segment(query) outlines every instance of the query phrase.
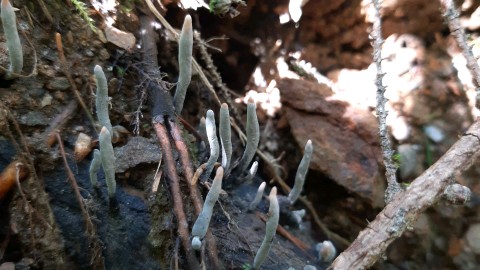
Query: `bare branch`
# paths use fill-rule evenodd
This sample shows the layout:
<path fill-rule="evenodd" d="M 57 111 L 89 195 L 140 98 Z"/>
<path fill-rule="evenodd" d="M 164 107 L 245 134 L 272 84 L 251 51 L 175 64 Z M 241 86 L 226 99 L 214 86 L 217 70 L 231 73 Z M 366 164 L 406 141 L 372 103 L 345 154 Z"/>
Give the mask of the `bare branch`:
<path fill-rule="evenodd" d="M 388 205 L 379 213 L 374 221 L 370 223 L 368 227 L 361 232 L 357 238 L 332 264 L 331 269 L 364 269 L 374 264 L 385 252 L 387 248 L 396 238 L 400 237 L 403 233 L 416 219 L 420 213 L 421 213 L 441 198 L 447 186 L 451 185 L 454 174 L 466 170 L 474 160 L 480 150 L 480 119 L 477 120 L 462 137 L 433 165 L 420 176 L 414 180 L 407 190 L 398 193 Z"/>
<path fill-rule="evenodd" d="M 381 54 L 382 45 L 384 41 L 382 37 L 382 30 L 380 12 L 380 5 L 378 0 L 372 0 L 375 10 L 375 18 L 372 29 L 371 37 L 373 40 L 373 59 L 376 65 L 377 73 L 375 83 L 377 89 L 377 93 L 376 97 L 377 101 L 376 108 L 377 116 L 379 127 L 379 136 L 381 144 L 382 153 L 384 164 L 386 168 L 386 176 L 388 184 L 385 194 L 385 202 L 389 203 L 398 192 L 402 190 L 396 179 L 396 172 L 397 168 L 392 159 L 393 152 L 391 148 L 391 143 L 388 134 L 386 119 L 388 113 L 385 108 L 386 101 L 385 94 L 386 89 L 382 82 L 382 80 L 385 74 L 382 72 L 381 61 L 382 61 Z"/>
<path fill-rule="evenodd" d="M 467 40 L 465 32 L 460 22 L 459 17 L 459 13 L 454 4 L 453 0 L 440 0 L 441 6 L 442 4 L 443 15 L 449 28 L 452 35 L 455 39 L 465 58 L 467 62 L 467 66 L 472 76 L 472 81 L 476 89 L 476 107 L 480 109 L 480 68 L 472 51 L 470 46 L 467 44 Z"/>

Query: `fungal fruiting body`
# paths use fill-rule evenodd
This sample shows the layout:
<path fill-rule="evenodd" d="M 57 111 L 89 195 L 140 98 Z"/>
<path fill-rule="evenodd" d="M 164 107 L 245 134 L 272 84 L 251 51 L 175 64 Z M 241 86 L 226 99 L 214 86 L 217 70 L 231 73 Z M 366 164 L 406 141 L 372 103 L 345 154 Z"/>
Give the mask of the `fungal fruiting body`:
<path fill-rule="evenodd" d="M 204 173 L 205 179 L 209 178 L 214 166 L 214 165 L 218 159 L 220 151 L 219 150 L 219 145 L 216 133 L 216 127 L 214 114 L 212 110 L 208 110 L 206 116 L 206 129 L 207 137 L 209 142 L 210 150 L 210 156 L 207 162 L 207 164 Z"/>
<path fill-rule="evenodd" d="M 108 194 L 109 198 L 114 199 L 116 190 L 115 171 L 115 158 L 113 148 L 111 141 L 111 137 L 110 133 L 106 127 L 102 127 L 99 137 L 100 155 L 102 163 L 102 167 L 104 171 L 107 186 Z"/>
<path fill-rule="evenodd" d="M 176 91 L 174 97 L 174 101 L 175 111 L 179 116 L 183 108 L 183 104 L 185 99 L 187 89 L 191 81 L 192 69 L 192 60 L 193 38 L 192 19 L 190 15 L 187 15 L 184 20 L 184 23 L 180 34 L 179 45 L 178 61 L 179 67 L 179 78 L 177 84 Z"/>
<path fill-rule="evenodd" d="M 220 108 L 219 127 L 220 140 L 222 145 L 222 160 L 221 164 L 224 169 L 226 175 L 228 173 L 231 161 L 232 150 L 231 135 L 231 127 L 228 106 L 226 103 L 223 103 Z"/>
<path fill-rule="evenodd" d="M 305 180 L 306 174 L 307 174 L 313 150 L 313 148 L 311 140 L 308 140 L 305 146 L 304 153 L 304 154 L 300 163 L 297 170 L 294 186 L 288 196 L 288 197 L 290 201 L 292 205 L 298 198 L 303 189 L 303 187 Z"/>
<path fill-rule="evenodd" d="M 218 167 L 215 177 L 213 181 L 210 189 L 206 197 L 202 210 L 193 226 L 192 231 L 192 246 L 195 250 L 199 250 L 201 247 L 201 241 L 205 236 L 207 232 L 208 228 L 213 212 L 213 208 L 219 197 L 221 190 L 222 182 L 224 171 L 222 167 Z"/>
<path fill-rule="evenodd" d="M 266 258 L 273 242 L 273 239 L 276 233 L 276 230 L 278 226 L 279 220 L 279 205 L 277 197 L 277 191 L 276 187 L 273 187 L 269 195 L 270 206 L 269 207 L 268 218 L 266 224 L 266 228 L 264 240 L 263 240 L 259 249 L 258 250 L 254 259 L 253 266 L 254 269 L 259 269 L 259 268 Z"/>
<path fill-rule="evenodd" d="M 93 187 L 94 185 L 94 187 L 98 185 L 97 177 L 97 173 L 100 168 L 102 164 L 101 158 L 100 155 L 100 151 L 97 149 L 95 149 L 93 153 L 93 158 L 90 165 L 89 170 L 90 180 Z"/>
<path fill-rule="evenodd" d="M 261 200 L 263 195 L 266 184 L 266 182 L 262 182 L 259 187 L 257 191 L 256 195 L 254 199 L 249 206 L 249 210 L 252 210 L 256 208 L 258 204 Z"/>
<path fill-rule="evenodd" d="M 10 64 L 7 75 L 6 74 L 6 79 L 12 79 L 18 76 L 21 72 L 23 68 L 23 51 L 18 32 L 17 27 L 16 17 L 14 9 L 9 0 L 1 0 L 1 18 L 8 51 L 9 58 Z"/>
<path fill-rule="evenodd" d="M 243 173 L 248 167 L 256 152 L 259 143 L 260 135 L 258 119 L 256 113 L 256 104 L 250 101 L 247 105 L 247 119 L 246 132 L 247 140 L 245 150 L 241 159 L 238 165 L 237 169 L 239 173 Z"/>
<path fill-rule="evenodd" d="M 109 116 L 109 106 L 108 87 L 107 80 L 105 75 L 102 69 L 99 65 L 95 65 L 94 71 L 96 82 L 97 90 L 95 98 L 96 111 L 99 122 L 100 120 L 100 125 L 106 127 L 110 134 L 113 135 L 113 131 Z"/>

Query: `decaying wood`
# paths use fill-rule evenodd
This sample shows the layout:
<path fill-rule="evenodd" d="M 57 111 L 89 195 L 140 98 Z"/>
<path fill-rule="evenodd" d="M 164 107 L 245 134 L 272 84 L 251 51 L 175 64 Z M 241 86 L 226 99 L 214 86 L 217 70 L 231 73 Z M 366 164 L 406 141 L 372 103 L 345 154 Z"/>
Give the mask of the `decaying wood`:
<path fill-rule="evenodd" d="M 387 248 L 394 240 L 402 235 L 405 230 L 411 226 L 418 216 L 421 213 L 440 199 L 446 187 L 454 182 L 454 175 L 469 168 L 480 150 L 480 119 L 477 120 L 468 130 L 449 150 L 446 154 L 420 176 L 414 180 L 406 190 L 395 195 L 392 201 L 379 213 L 374 221 L 370 223 L 368 227 L 362 231 L 351 245 L 342 253 L 337 258 L 332 264 L 331 269 L 364 269 L 374 264 L 385 252 Z"/>

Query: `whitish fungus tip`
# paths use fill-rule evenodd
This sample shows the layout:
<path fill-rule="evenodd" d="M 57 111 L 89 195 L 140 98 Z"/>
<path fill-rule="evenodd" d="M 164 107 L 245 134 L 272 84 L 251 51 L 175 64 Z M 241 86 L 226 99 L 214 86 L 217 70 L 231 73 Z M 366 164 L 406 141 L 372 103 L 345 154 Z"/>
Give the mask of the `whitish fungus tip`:
<path fill-rule="evenodd" d="M 270 195 L 269 193 L 269 198 L 271 198 L 271 199 L 275 197 L 276 197 L 277 193 L 277 188 L 275 187 L 274 186 L 271 190 Z"/>
<path fill-rule="evenodd" d="M 201 244 L 202 246 L 201 239 L 200 241 L 199 237 L 195 236 L 194 238 L 193 236 L 192 243 L 192 248 L 195 250 L 200 250 L 201 248 Z"/>

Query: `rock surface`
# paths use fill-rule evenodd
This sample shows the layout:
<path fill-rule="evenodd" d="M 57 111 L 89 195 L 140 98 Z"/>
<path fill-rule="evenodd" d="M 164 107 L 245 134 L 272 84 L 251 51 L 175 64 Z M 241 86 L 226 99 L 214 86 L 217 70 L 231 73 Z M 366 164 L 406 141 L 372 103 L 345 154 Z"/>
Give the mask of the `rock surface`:
<path fill-rule="evenodd" d="M 311 139 L 315 148 L 310 169 L 318 170 L 332 178 L 337 183 L 367 199 L 375 206 L 379 206 L 383 204 L 384 181 L 382 172 L 380 148 L 376 134 L 377 128 L 376 119 L 370 112 L 354 107 L 346 102 L 335 98 L 333 92 L 328 86 L 301 80 L 284 79 L 280 81 L 278 87 L 281 91 L 282 101 L 286 106 L 284 109 L 293 134 L 299 145 L 304 145 L 307 140 Z"/>
<path fill-rule="evenodd" d="M 132 137 L 125 146 L 119 147 L 114 149 L 115 154 L 116 158 L 116 173 L 122 173 L 129 169 L 134 167 L 140 164 L 150 164 L 154 163 L 159 162 L 162 156 L 160 147 L 156 144 L 152 142 L 148 139 L 143 137 Z"/>

